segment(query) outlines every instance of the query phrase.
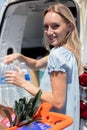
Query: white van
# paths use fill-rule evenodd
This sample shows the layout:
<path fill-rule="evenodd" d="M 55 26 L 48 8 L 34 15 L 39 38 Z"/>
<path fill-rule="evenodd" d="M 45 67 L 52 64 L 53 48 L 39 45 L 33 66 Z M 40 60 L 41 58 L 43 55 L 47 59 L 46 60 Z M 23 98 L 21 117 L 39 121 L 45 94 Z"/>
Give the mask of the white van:
<path fill-rule="evenodd" d="M 0 15 L 0 63 L 2 63 L 3 59 L 3 57 L 7 55 L 12 53 L 19 52 L 25 55 L 36 59 L 37 58 L 45 56 L 49 52 L 44 48 L 43 41 L 43 18 L 42 16 L 44 8 L 51 4 L 58 2 L 62 3 L 69 7 L 75 17 L 77 28 L 80 35 L 80 20 L 79 7 L 75 1 L 73 0 L 7 0 L 1 10 Z M 38 87 L 40 79 L 41 78 L 37 78 L 39 73 L 37 72 L 31 72 L 32 78 L 33 83 L 35 83 Z M 21 95 L 21 90 L 20 93 Z"/>

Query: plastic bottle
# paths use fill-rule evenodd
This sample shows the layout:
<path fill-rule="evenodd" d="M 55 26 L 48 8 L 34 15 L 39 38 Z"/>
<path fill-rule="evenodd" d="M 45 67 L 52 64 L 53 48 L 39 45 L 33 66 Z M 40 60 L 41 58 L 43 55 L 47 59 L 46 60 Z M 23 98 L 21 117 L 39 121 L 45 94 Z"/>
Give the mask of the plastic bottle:
<path fill-rule="evenodd" d="M 31 81 L 31 76 L 29 70 L 24 62 L 21 62 L 20 64 L 20 68 L 21 68 L 24 74 L 24 76 L 26 80 Z"/>
<path fill-rule="evenodd" d="M 2 63 L 0 67 L 0 93 L 1 97 L 0 104 L 1 104 L 5 106 L 13 107 L 14 101 L 18 99 L 17 90 L 16 86 L 15 86 L 12 84 L 7 84 L 6 81 L 5 74 L 4 74 L 6 70 L 13 70 L 14 66 L 14 64 L 7 65 Z"/>
<path fill-rule="evenodd" d="M 19 87 L 13 84 L 9 84 L 9 89 L 10 87 L 9 91 L 10 95 L 9 96 L 10 106 L 14 107 L 12 106 L 14 106 L 14 101 L 18 100 L 20 98 L 18 90 Z M 10 63 L 10 68 L 7 68 L 14 71 L 16 71 L 14 66 L 16 65 L 13 63 L 11 65 Z"/>
<path fill-rule="evenodd" d="M 8 91 L 8 86 L 7 86 L 4 73 L 6 69 L 6 65 L 2 63 L 0 65 L 0 95 L 1 97 L 0 104 L 5 105 L 7 104 L 7 101 L 9 97 L 7 96 L 9 96 Z M 5 100 L 5 98 L 6 98 L 6 99 Z"/>
<path fill-rule="evenodd" d="M 31 96 L 27 91 L 15 85 L 11 84 L 7 84 L 6 81 L 5 74 L 3 73 L 7 70 L 12 70 L 16 71 L 14 66 L 16 65 L 14 63 L 12 64 L 7 65 L 2 63 L 0 65 L 0 104 L 4 105 L 5 106 L 14 107 L 14 101 L 21 99 L 19 98 L 27 97 L 29 99 Z M 24 62 L 19 64 L 21 69 L 23 70 L 25 79 L 28 81 L 31 81 L 31 78 L 29 72 L 25 63 Z"/>
<path fill-rule="evenodd" d="M 31 76 L 30 72 L 28 68 L 24 62 L 21 62 L 20 64 L 20 68 L 21 68 L 24 74 L 25 79 L 30 82 L 32 82 Z M 30 93 L 25 90 L 25 89 L 21 89 L 22 92 L 20 93 L 23 93 L 23 96 L 28 98 L 29 100 L 31 98 L 31 94 L 28 94 Z"/>

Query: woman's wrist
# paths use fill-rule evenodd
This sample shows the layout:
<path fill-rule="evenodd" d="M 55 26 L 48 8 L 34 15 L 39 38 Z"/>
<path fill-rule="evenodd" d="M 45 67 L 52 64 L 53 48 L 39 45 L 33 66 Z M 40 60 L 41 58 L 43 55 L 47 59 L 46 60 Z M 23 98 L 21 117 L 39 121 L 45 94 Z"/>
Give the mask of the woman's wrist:
<path fill-rule="evenodd" d="M 21 83 L 21 87 L 33 95 L 33 96 L 37 94 L 36 93 L 40 90 L 40 88 L 35 86 L 30 82 L 25 80 Z"/>
<path fill-rule="evenodd" d="M 21 83 L 21 87 L 25 89 L 26 89 L 27 83 L 27 81 L 28 83 L 28 87 L 29 86 L 29 82 L 28 81 L 25 80 L 24 79 Z"/>

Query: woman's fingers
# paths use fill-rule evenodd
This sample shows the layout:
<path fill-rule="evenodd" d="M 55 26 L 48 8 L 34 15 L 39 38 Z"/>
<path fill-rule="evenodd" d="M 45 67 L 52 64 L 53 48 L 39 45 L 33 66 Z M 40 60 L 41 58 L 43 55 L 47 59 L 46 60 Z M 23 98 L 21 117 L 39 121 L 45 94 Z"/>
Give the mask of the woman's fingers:
<path fill-rule="evenodd" d="M 5 73 L 6 81 L 8 81 L 6 82 L 11 81 L 11 84 L 13 82 L 17 74 L 15 73 L 17 72 L 11 71 L 6 71 Z"/>
<path fill-rule="evenodd" d="M 12 60 L 11 55 L 8 55 L 7 57 L 6 55 L 3 62 L 7 64 L 12 63 L 10 62 L 14 62 Z"/>
<path fill-rule="evenodd" d="M 21 68 L 15 65 L 15 68 L 17 72 L 22 73 L 23 73 L 22 69 L 19 69 Z"/>
<path fill-rule="evenodd" d="M 13 53 L 15 54 L 11 54 L 6 56 L 5 57 L 3 62 L 7 64 L 11 63 L 18 58 L 20 54 L 18 53 Z"/>
<path fill-rule="evenodd" d="M 17 71 L 7 71 L 5 72 L 6 82 L 9 84 L 14 84 L 18 86 L 21 86 L 21 81 L 25 80 L 24 75 L 22 71 L 19 67 L 15 66 L 16 70 Z"/>

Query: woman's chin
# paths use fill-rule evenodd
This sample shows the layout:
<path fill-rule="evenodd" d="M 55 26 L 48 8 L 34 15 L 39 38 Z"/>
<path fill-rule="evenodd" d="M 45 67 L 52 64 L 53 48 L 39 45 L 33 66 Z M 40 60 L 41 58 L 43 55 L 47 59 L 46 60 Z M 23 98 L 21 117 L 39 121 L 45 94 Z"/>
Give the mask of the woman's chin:
<path fill-rule="evenodd" d="M 54 41 L 50 43 L 50 45 L 55 46 L 57 45 L 57 41 Z"/>

